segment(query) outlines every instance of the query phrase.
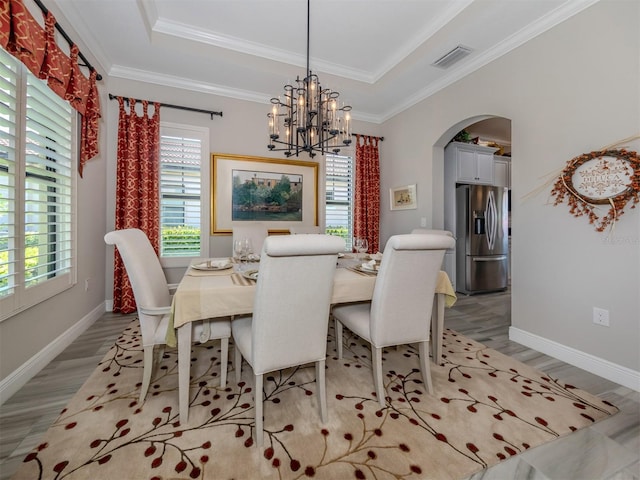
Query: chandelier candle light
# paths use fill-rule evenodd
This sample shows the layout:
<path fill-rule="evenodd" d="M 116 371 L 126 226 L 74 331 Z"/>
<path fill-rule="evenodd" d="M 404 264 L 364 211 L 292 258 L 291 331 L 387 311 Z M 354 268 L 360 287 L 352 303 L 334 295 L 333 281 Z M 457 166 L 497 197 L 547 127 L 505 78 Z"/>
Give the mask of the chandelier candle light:
<path fill-rule="evenodd" d="M 307 63 L 305 79 L 296 78 L 297 87 L 289 84 L 284 86 L 284 101 L 279 97 L 271 98 L 272 110 L 268 115 L 269 139 L 268 150 L 273 151 L 284 151 L 287 157 L 298 156 L 300 152 L 306 152 L 313 158 L 318 152 L 324 155 L 329 152 L 338 153 L 341 146 L 349 146 L 351 142 L 351 106 L 338 104 L 339 92 L 322 88 L 317 75 L 312 73 L 309 66 L 310 0 L 307 0 Z"/>

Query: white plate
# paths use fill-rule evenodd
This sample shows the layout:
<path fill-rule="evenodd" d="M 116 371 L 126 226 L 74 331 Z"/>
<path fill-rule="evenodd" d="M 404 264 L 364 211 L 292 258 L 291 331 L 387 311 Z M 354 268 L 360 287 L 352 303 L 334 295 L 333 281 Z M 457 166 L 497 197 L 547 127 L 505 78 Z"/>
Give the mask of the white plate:
<path fill-rule="evenodd" d="M 213 265 L 209 262 L 200 262 L 202 263 L 192 265 L 192 268 L 196 270 L 207 271 L 214 271 L 225 270 L 233 267 L 232 263 L 229 262 L 225 264 L 219 265 Z"/>
<path fill-rule="evenodd" d="M 249 270 L 242 272 L 242 276 L 248 279 L 253 280 L 257 280 L 259 271 L 254 269 L 253 270 Z"/>

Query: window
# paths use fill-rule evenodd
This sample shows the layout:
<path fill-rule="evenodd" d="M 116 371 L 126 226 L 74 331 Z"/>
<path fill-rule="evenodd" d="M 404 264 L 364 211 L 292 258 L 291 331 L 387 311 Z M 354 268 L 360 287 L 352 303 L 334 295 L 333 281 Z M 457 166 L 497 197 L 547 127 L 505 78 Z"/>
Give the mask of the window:
<path fill-rule="evenodd" d="M 208 256 L 208 197 L 208 182 L 201 181 L 208 178 L 209 165 L 208 158 L 208 129 L 161 123 L 160 156 L 160 255 L 165 266 L 180 266 L 188 264 L 188 260 L 180 261 L 179 259 Z"/>
<path fill-rule="evenodd" d="M 0 49 L 0 290 L 1 320 L 36 304 L 72 286 L 75 282 L 75 215 L 76 115 L 68 103 L 52 92 L 44 82 L 31 74 L 17 59 Z"/>
<path fill-rule="evenodd" d="M 353 225 L 353 207 L 354 165 L 353 158 L 349 156 L 327 155 L 325 162 L 326 200 L 325 218 L 326 232 L 328 234 L 337 235 L 345 239 L 347 251 L 352 251 Z"/>

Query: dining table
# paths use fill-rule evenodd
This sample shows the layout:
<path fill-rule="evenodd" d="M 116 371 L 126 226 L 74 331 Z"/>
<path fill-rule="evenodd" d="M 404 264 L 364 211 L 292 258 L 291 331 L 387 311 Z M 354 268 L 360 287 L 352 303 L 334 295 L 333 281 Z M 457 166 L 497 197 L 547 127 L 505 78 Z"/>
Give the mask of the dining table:
<path fill-rule="evenodd" d="M 190 370 L 192 335 L 192 322 L 203 320 L 214 321 L 240 315 L 252 314 L 255 292 L 255 281 L 250 273 L 258 270 L 259 262 L 241 262 L 230 258 L 231 267 L 214 270 L 200 270 L 193 267 L 212 259 L 197 259 L 191 262 L 176 290 L 172 300 L 171 320 L 166 336 L 166 345 L 178 348 L 178 380 L 180 421 L 184 424 L 188 421 Z M 352 302 L 371 301 L 373 294 L 377 272 L 363 268 L 362 256 L 346 254 L 339 256 L 335 273 L 331 305 Z M 456 300 L 456 294 L 446 273 L 440 270 L 435 293 L 431 324 L 432 346 L 432 356 L 434 363 L 441 364 L 442 354 L 442 340 L 444 325 L 444 309 L 453 305 Z"/>

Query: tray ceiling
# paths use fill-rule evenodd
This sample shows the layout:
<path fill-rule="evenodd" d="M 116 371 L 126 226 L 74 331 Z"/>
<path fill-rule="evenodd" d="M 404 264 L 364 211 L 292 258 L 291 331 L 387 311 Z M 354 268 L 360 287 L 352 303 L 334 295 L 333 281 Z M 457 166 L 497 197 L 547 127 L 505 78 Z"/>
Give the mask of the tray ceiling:
<path fill-rule="evenodd" d="M 531 39 L 596 2 L 590 0 L 311 0 L 310 69 L 319 74 L 322 85 L 341 92 L 341 99 L 353 106 L 353 118 L 380 123 Z M 104 74 L 268 104 L 270 98 L 281 94 L 283 85 L 306 73 L 306 2 L 298 0 L 56 0 L 50 7 L 65 29 L 71 24 L 88 49 L 89 58 L 95 58 L 97 68 Z M 459 45 L 472 49 L 471 53 L 445 70 L 431 64 Z"/>

